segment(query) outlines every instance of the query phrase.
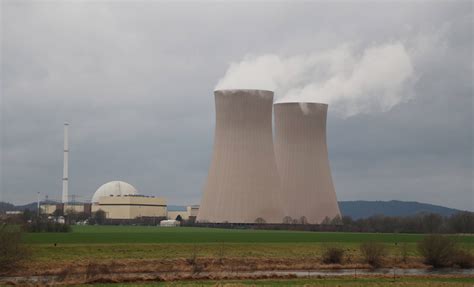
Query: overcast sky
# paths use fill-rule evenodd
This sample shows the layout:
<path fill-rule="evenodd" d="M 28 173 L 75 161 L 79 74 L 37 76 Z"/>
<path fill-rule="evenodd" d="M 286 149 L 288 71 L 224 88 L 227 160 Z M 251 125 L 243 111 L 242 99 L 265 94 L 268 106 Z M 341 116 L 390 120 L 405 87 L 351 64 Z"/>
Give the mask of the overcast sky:
<path fill-rule="evenodd" d="M 405 1 L 380 3 L 370 2 L 336 2 L 221 3 L 217 2 L 178 3 L 149 1 L 91 2 L 69 1 L 28 2 L 2 1 L 1 70 L 1 185 L 0 200 L 20 204 L 35 201 L 37 190 L 51 199 L 61 199 L 63 121 L 70 121 L 70 194 L 75 194 L 77 200 L 89 200 L 100 185 L 110 180 L 122 180 L 134 185 L 142 194 L 166 197 L 169 204 L 198 204 L 211 159 L 214 127 L 214 101 L 212 92 L 232 64 L 266 55 L 284 59 L 320 55 L 349 46 L 351 64 L 339 59 L 344 68 L 360 68 L 364 53 L 378 47 L 398 47 L 409 63 L 400 79 L 410 84 L 389 94 L 401 99 L 388 108 L 340 116 L 329 107 L 328 130 L 329 155 L 338 200 L 404 200 L 425 202 L 474 211 L 473 132 L 473 1 L 454 1 L 450 3 Z M 394 66 L 398 63 L 390 55 L 373 58 L 383 67 Z M 367 85 L 371 86 L 372 76 L 368 76 Z"/>

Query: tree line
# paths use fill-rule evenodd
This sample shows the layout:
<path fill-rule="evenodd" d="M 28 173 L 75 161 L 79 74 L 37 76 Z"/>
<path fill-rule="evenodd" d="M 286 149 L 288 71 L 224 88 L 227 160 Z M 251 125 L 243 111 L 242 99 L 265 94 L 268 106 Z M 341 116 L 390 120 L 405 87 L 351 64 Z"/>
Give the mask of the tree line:
<path fill-rule="evenodd" d="M 474 233 L 474 212 L 462 211 L 448 216 L 444 216 L 434 213 L 421 213 L 409 216 L 395 216 L 375 215 L 367 218 L 353 219 L 349 216 L 337 216 L 333 218 L 326 217 L 320 224 L 310 224 L 305 217 L 293 218 L 287 216 L 282 219 L 282 223 L 274 224 L 275 223 L 268 224 L 264 218 L 259 217 L 252 223 L 247 223 L 243 224 L 226 222 L 222 223 L 201 222 L 197 223 L 191 222 L 185 222 L 182 226 L 195 226 L 225 228 L 246 228 L 261 229 L 284 230 L 318 231 L 347 232 L 363 232 L 396 233 L 422 233 L 426 234 L 443 233 L 447 234 L 452 233 Z"/>
<path fill-rule="evenodd" d="M 433 213 L 421 213 L 411 216 L 400 217 L 398 216 L 391 216 L 377 215 L 366 218 L 354 220 L 350 217 L 346 216 L 339 218 L 337 217 L 331 220 L 331 224 L 341 225 L 343 231 L 370 232 L 395 233 L 474 233 L 474 212 L 463 211 L 455 213 L 450 216 L 444 216 Z"/>

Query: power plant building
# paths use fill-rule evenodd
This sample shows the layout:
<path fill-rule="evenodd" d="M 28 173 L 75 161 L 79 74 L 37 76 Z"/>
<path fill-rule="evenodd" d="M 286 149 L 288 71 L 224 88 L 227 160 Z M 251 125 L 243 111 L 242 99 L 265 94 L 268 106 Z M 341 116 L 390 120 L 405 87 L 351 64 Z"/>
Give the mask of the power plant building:
<path fill-rule="evenodd" d="M 256 223 L 254 222 L 280 223 L 285 215 L 282 210 L 280 197 L 281 193 L 277 168 L 274 155 L 272 125 L 273 92 L 260 90 L 218 90 L 214 92 L 215 100 L 216 117 L 213 154 L 206 185 L 205 186 L 197 220 L 203 222 Z"/>
<path fill-rule="evenodd" d="M 195 221 L 196 218 L 199 210 L 199 206 L 197 205 L 189 205 L 191 206 L 176 207 L 172 207 L 168 206 L 167 211 L 167 218 L 171 220 L 174 220 L 178 218 L 178 215 L 183 220 L 188 220 Z"/>
<path fill-rule="evenodd" d="M 313 224 L 320 224 L 326 217 L 333 218 L 340 214 L 330 168 L 327 149 L 326 134 L 327 105 L 318 103 L 276 103 L 274 107 L 275 113 L 275 154 L 281 182 L 283 208 L 287 216 L 297 220 Z"/>
<path fill-rule="evenodd" d="M 123 181 L 111 181 L 102 185 L 97 189 L 92 198 L 91 202 L 94 203 L 98 203 L 100 198 L 101 197 L 108 196 L 106 197 L 113 196 L 138 195 L 138 192 L 136 188 L 130 184 Z"/>
<path fill-rule="evenodd" d="M 96 212 L 100 210 L 104 211 L 107 219 L 124 219 L 128 220 L 137 218 L 150 217 L 158 218 L 159 217 L 166 218 L 167 214 L 167 207 L 165 199 L 156 197 L 139 195 L 137 189 L 128 183 L 121 181 L 111 181 L 99 187 L 92 197 L 92 212 Z"/>
<path fill-rule="evenodd" d="M 105 212 L 107 219 L 131 219 L 148 217 L 161 218 L 167 218 L 167 209 L 166 200 L 162 198 L 139 195 L 126 195 L 122 196 L 102 196 L 97 203 L 92 205 L 92 211 L 95 212 L 101 210 Z"/>

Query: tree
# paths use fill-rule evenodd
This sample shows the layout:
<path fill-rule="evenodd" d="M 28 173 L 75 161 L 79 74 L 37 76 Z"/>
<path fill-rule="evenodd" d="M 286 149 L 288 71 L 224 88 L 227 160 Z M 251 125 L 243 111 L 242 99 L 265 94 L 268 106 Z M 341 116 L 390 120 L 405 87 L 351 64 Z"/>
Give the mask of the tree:
<path fill-rule="evenodd" d="M 345 251 L 343 248 L 336 246 L 328 246 L 323 250 L 322 259 L 323 263 L 330 264 L 338 264 L 342 263 Z"/>
<path fill-rule="evenodd" d="M 255 223 L 260 224 L 265 224 L 266 222 L 263 218 L 259 217 L 255 219 Z"/>
<path fill-rule="evenodd" d="M 52 215 L 55 217 L 64 216 L 63 210 L 58 208 L 56 209 L 55 210 Z"/>
<path fill-rule="evenodd" d="M 323 225 L 327 225 L 331 224 L 331 220 L 327 215 L 321 223 Z"/>
<path fill-rule="evenodd" d="M 340 216 L 338 215 L 336 215 L 331 221 L 331 225 L 342 225 L 343 223 L 343 222 Z"/>
<path fill-rule="evenodd" d="M 427 214 L 422 217 L 422 224 L 426 233 L 438 233 L 441 227 L 443 222 L 443 218 L 439 214 L 429 213 L 431 214 Z"/>
<path fill-rule="evenodd" d="M 94 213 L 93 218 L 95 222 L 95 223 L 100 225 L 105 223 L 106 219 L 106 212 L 100 209 Z"/>
<path fill-rule="evenodd" d="M 22 230 L 16 226 L 12 226 L 0 223 L 0 269 L 5 270 L 16 267 L 16 265 L 19 261 L 28 257 L 29 253 L 25 246 L 21 242 Z"/>
<path fill-rule="evenodd" d="M 342 219 L 342 224 L 345 225 L 352 225 L 354 224 L 354 220 L 349 216 L 343 216 Z"/>
<path fill-rule="evenodd" d="M 299 220 L 299 223 L 305 225 L 303 224 L 308 224 L 307 218 L 305 216 L 301 216 Z"/>
<path fill-rule="evenodd" d="M 292 222 L 292 218 L 290 216 L 286 216 L 284 217 L 282 222 L 285 224 L 291 224 Z"/>
<path fill-rule="evenodd" d="M 386 247 L 386 246 L 381 243 L 375 242 L 365 242 L 360 245 L 360 251 L 362 255 L 367 263 L 374 267 L 379 267 L 381 264 L 383 259 L 387 252 Z"/>
<path fill-rule="evenodd" d="M 464 212 L 459 212 L 451 216 L 448 221 L 449 226 L 451 230 L 457 233 L 474 233 L 474 212 L 462 211 Z"/>
<path fill-rule="evenodd" d="M 75 223 L 78 219 L 78 213 L 73 209 L 69 209 L 65 211 L 67 212 L 66 213 L 65 218 L 67 223 L 70 224 L 71 224 Z"/>
<path fill-rule="evenodd" d="M 180 222 L 184 221 L 183 220 L 180 214 L 178 214 L 175 220 L 179 221 Z"/>
<path fill-rule="evenodd" d="M 31 220 L 35 217 L 35 213 L 30 210 L 28 208 L 23 211 L 22 218 L 24 222 L 27 222 Z"/>
<path fill-rule="evenodd" d="M 448 237 L 440 235 L 428 235 L 423 238 L 423 240 L 418 243 L 418 251 L 424 258 L 424 263 L 431 265 L 436 268 L 449 266 L 451 262 L 452 257 L 456 251 L 456 245 L 454 241 Z"/>
<path fill-rule="evenodd" d="M 85 212 L 81 212 L 77 213 L 77 220 L 83 221 L 88 219 L 89 217 L 87 213 Z"/>

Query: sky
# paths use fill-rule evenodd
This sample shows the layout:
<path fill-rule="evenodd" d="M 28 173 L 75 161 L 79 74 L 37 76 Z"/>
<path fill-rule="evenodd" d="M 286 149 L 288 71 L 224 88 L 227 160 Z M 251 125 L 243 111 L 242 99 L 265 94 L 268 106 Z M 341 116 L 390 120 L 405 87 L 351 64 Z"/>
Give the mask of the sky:
<path fill-rule="evenodd" d="M 436 2 L 432 1 L 241 2 L 85 1 L 24 1 L 2 0 L 1 5 L 1 139 L 0 200 L 20 204 L 36 201 L 36 194 L 59 200 L 61 196 L 63 123 L 70 122 L 69 191 L 78 200 L 88 201 L 99 186 L 111 180 L 122 180 L 134 185 L 141 194 L 165 197 L 169 204 L 198 204 L 210 165 L 215 121 L 213 91 L 217 88 L 267 88 L 275 90 L 275 101 L 296 100 L 329 102 L 329 112 L 327 125 L 329 157 L 338 200 L 396 200 L 417 201 L 474 211 L 473 92 L 473 1 Z"/>

